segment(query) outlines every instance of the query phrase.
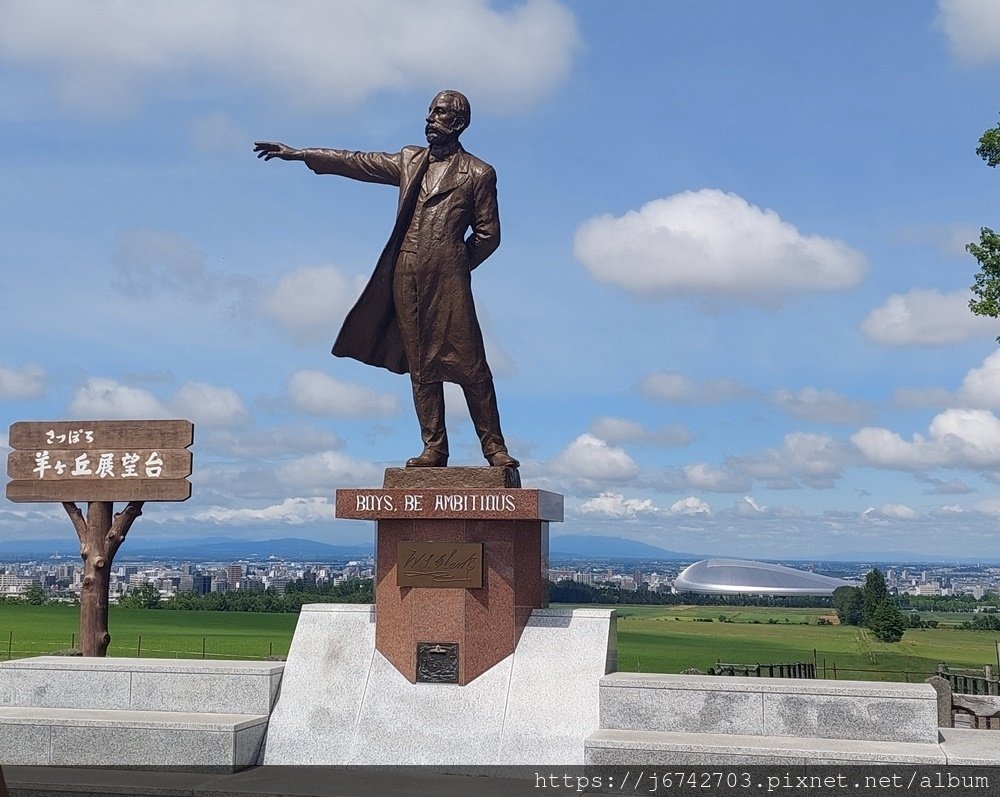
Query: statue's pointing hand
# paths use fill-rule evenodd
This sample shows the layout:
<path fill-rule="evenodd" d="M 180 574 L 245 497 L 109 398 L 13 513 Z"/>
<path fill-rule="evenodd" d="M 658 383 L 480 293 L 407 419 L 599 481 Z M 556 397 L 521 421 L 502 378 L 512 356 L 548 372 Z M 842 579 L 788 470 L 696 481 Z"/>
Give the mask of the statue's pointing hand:
<path fill-rule="evenodd" d="M 262 158 L 266 161 L 274 158 L 278 158 L 284 160 L 297 160 L 301 159 L 301 151 L 278 142 L 254 142 L 254 150 L 258 158 Z"/>

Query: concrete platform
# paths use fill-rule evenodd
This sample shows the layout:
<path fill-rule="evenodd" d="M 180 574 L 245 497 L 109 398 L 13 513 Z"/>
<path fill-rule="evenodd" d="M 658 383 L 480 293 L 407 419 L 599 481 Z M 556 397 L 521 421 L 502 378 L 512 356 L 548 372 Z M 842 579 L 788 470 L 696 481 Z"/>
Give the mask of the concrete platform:
<path fill-rule="evenodd" d="M 616 653 L 613 612 L 607 609 L 536 609 L 532 614 L 513 653 L 468 685 L 408 682 L 375 648 L 374 608 L 369 606 L 338 604 L 311 604 L 303 607 L 289 653 L 280 696 L 272 715 L 266 742 L 265 765 L 422 764 L 508 765 L 513 764 L 583 764 L 583 739 L 598 727 L 598 683 L 615 664 Z"/>
<path fill-rule="evenodd" d="M 215 767 L 232 771 L 257 763 L 267 726 L 267 715 L 17 707 L 0 707 L 0 759 L 4 764 L 124 766 Z"/>
<path fill-rule="evenodd" d="M 936 744 L 938 740 L 937 721 L 937 694 L 930 685 L 883 682 L 779 679 L 636 673 L 612 673 L 601 680 L 601 729 L 794 737 L 806 739 L 851 739 L 875 742 L 908 742 Z"/>
<path fill-rule="evenodd" d="M 917 764 L 942 765 L 947 763 L 947 756 L 938 744 L 903 742 L 881 742 L 777 736 L 619 730 L 602 730 L 588 737 L 585 743 L 587 764 L 596 766 L 717 765 L 765 765 L 804 766 L 808 764 Z"/>
<path fill-rule="evenodd" d="M 41 656 L 0 662 L 0 706 L 59 707 L 81 709 L 110 709 L 215 713 L 240 713 L 268 715 L 276 697 L 284 668 L 283 662 L 190 660 L 118 657 L 98 658 Z"/>
<path fill-rule="evenodd" d="M 47 656 L 0 663 L 0 761 L 5 765 L 168 766 L 176 768 L 210 767 L 231 772 L 259 763 L 269 715 L 280 684 L 284 664 L 273 662 L 145 659 L 135 658 L 82 658 Z"/>

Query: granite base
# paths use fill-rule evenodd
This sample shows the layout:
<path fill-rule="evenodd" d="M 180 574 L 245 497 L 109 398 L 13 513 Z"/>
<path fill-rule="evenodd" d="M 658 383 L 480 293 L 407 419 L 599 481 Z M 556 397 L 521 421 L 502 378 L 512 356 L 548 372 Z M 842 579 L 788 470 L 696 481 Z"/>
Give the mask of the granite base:
<path fill-rule="evenodd" d="M 374 607 L 316 604 L 303 606 L 287 660 L 280 695 L 269 724 L 264 756 L 266 765 L 411 764 L 497 765 L 518 764 L 583 764 L 583 739 L 599 727 L 599 679 L 616 667 L 615 613 L 606 609 L 534 609 L 513 653 L 468 685 L 411 683 L 376 649 Z"/>

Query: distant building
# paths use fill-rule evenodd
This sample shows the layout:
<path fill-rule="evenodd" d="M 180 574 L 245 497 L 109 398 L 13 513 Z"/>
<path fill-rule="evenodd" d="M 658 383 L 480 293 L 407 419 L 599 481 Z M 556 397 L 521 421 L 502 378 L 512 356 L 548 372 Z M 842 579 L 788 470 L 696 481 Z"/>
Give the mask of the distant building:
<path fill-rule="evenodd" d="M 850 585 L 844 580 L 774 564 L 746 560 L 712 559 L 694 563 L 679 574 L 673 585 L 677 593 L 691 592 L 704 594 L 796 596 L 817 595 L 831 595 L 836 588 Z"/>
<path fill-rule="evenodd" d="M 243 565 L 233 563 L 226 568 L 226 580 L 228 585 L 228 589 L 235 590 L 239 588 L 243 579 Z"/>

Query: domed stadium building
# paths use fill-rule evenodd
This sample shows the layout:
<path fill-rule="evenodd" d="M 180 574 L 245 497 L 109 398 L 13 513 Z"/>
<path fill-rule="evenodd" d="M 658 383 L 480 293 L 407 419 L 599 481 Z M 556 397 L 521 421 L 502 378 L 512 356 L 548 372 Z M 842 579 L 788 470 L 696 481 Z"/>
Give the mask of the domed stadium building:
<path fill-rule="evenodd" d="M 780 565 L 746 560 L 710 559 L 694 563 L 680 573 L 674 583 L 676 592 L 690 592 L 704 594 L 733 595 L 811 596 L 829 596 L 836 588 L 850 585 L 847 581 Z"/>

